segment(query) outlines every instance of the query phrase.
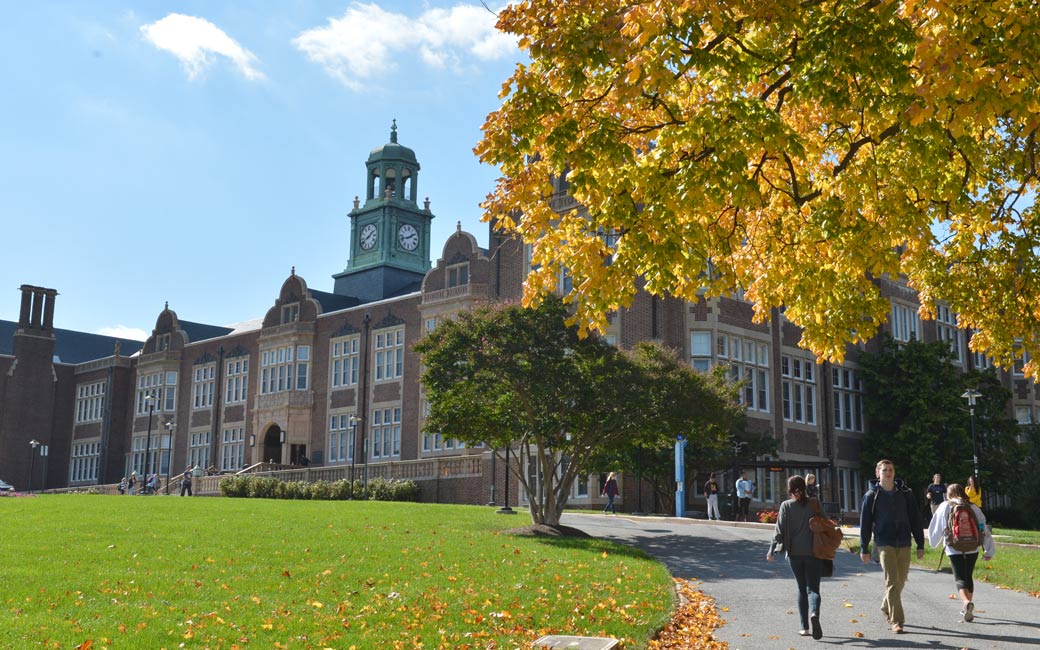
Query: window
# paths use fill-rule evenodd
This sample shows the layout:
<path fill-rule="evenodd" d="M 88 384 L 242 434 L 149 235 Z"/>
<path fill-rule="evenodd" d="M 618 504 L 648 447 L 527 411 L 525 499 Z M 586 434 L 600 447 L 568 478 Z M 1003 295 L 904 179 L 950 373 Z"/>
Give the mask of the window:
<path fill-rule="evenodd" d="M 330 415 L 328 458 L 329 463 L 349 462 L 353 459 L 354 437 L 356 426 L 351 426 L 350 414 Z"/>
<path fill-rule="evenodd" d="M 72 448 L 69 482 L 75 482 L 96 481 L 100 452 L 100 441 L 73 443 Z"/>
<path fill-rule="evenodd" d="M 195 410 L 212 408 L 215 371 L 215 364 L 211 363 L 194 367 L 193 390 L 193 409 Z"/>
<path fill-rule="evenodd" d="M 782 392 L 782 408 L 784 420 L 809 424 L 815 424 L 815 404 L 816 400 L 815 389 L 815 362 L 782 355 L 781 360 Z"/>
<path fill-rule="evenodd" d="M 735 382 L 743 382 L 743 389 L 740 394 L 740 401 L 749 410 L 756 410 L 769 413 L 769 348 L 768 344 L 732 336 L 728 337 L 729 351 L 730 379 Z"/>
<path fill-rule="evenodd" d="M 162 435 L 158 430 L 153 430 L 149 440 L 147 433 L 133 437 L 127 474 L 135 470 L 139 476 L 144 477 L 146 471 L 158 472 L 160 458 L 158 452 L 161 446 Z M 146 460 L 145 451 L 146 443 L 150 443 L 146 470 Z"/>
<path fill-rule="evenodd" d="M 331 368 L 332 375 L 331 384 L 333 388 L 357 385 L 358 381 L 359 363 L 359 345 L 360 337 L 356 335 L 343 339 L 332 341 Z"/>
<path fill-rule="evenodd" d="M 890 318 L 891 334 L 894 340 L 904 342 L 919 338 L 919 320 L 916 307 L 898 303 L 892 301 Z"/>
<path fill-rule="evenodd" d="M 425 320 L 425 332 L 432 332 L 436 328 L 437 322 L 437 318 L 429 318 Z"/>
<path fill-rule="evenodd" d="M 226 392 L 225 403 L 230 404 L 241 402 L 246 400 L 246 395 L 248 380 L 248 370 L 249 362 L 248 357 L 231 359 L 226 362 Z"/>
<path fill-rule="evenodd" d="M 465 285 L 468 285 L 468 263 L 447 267 L 448 288 Z"/>
<path fill-rule="evenodd" d="M 375 380 L 379 381 L 400 378 L 403 373 L 404 327 L 375 333 Z"/>
<path fill-rule="evenodd" d="M 711 367 L 711 333 L 704 331 L 691 332 L 691 364 L 694 369 L 703 372 L 707 372 Z"/>
<path fill-rule="evenodd" d="M 282 324 L 287 324 L 297 322 L 299 317 L 299 303 L 295 303 L 290 305 L 286 305 L 282 307 Z"/>
<path fill-rule="evenodd" d="M 836 365 L 832 370 L 832 379 L 834 423 L 836 429 L 859 432 L 863 432 L 863 410 L 862 406 L 863 394 L 862 381 L 855 370 Z"/>
<path fill-rule="evenodd" d="M 136 415 L 147 415 L 149 411 L 148 404 L 144 398 L 148 395 L 154 395 L 157 399 L 153 406 L 153 411 L 163 411 L 172 412 L 176 410 L 176 395 L 178 376 L 177 371 L 169 371 L 165 372 L 156 372 L 139 376 L 136 400 Z"/>
<path fill-rule="evenodd" d="M 963 364 L 964 360 L 962 341 L 962 332 L 957 326 L 957 315 L 946 306 L 939 306 L 937 312 L 937 319 L 936 317 L 938 339 L 946 342 L 954 356 L 956 363 Z"/>
<path fill-rule="evenodd" d="M 192 467 L 197 466 L 204 469 L 208 468 L 210 464 L 210 444 L 211 436 L 210 431 L 193 432 L 190 436 L 190 444 L 188 456 L 188 465 Z"/>
<path fill-rule="evenodd" d="M 840 508 L 842 512 L 851 512 L 858 511 L 862 497 L 862 487 L 859 470 L 838 467 L 839 496 Z"/>
<path fill-rule="evenodd" d="M 1031 406 L 1016 406 L 1015 409 L 1016 420 L 1019 425 L 1027 425 L 1034 422 Z"/>
<path fill-rule="evenodd" d="M 262 351 L 261 356 L 261 370 L 260 393 L 265 394 L 294 390 L 306 390 L 308 383 L 309 361 L 309 346 L 295 346 L 289 345 Z"/>
<path fill-rule="evenodd" d="M 88 384 L 82 384 L 77 387 L 77 393 L 75 423 L 77 424 L 102 420 L 106 382 L 102 381 Z"/>
<path fill-rule="evenodd" d="M 244 431 L 244 427 L 233 427 L 223 429 L 221 449 L 221 459 L 220 470 L 225 471 L 236 470 L 244 467 L 244 450 L 245 446 L 244 442 L 245 436 Z"/>
<path fill-rule="evenodd" d="M 400 455 L 401 432 L 401 407 L 375 409 L 373 413 L 372 426 L 372 458 L 388 458 Z"/>
<path fill-rule="evenodd" d="M 1013 372 L 1014 376 L 1019 377 L 1024 376 L 1024 365 L 1028 363 L 1031 358 L 1028 352 L 1021 349 L 1021 345 L 1017 345 L 1014 354 L 1015 356 L 1013 362 Z"/>

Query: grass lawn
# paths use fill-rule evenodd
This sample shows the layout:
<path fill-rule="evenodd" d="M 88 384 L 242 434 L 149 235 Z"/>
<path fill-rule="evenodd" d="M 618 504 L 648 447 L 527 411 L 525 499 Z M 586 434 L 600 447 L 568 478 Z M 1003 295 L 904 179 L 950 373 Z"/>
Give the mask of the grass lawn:
<path fill-rule="evenodd" d="M 1026 592 L 1040 598 L 1040 550 L 997 545 L 996 555 L 989 563 L 979 558 L 974 573 L 974 579 L 1003 587 Z M 1017 543 L 1035 543 L 1028 540 L 1040 537 L 1038 531 L 1017 531 L 1006 529 L 994 529 L 994 536 L 997 541 L 1013 541 Z M 916 553 L 912 554 L 912 563 L 934 570 L 939 564 L 939 554 L 945 552 L 941 549 L 932 549 L 927 544 L 924 559 L 916 560 Z M 952 573 L 948 558 L 943 558 L 941 571 Z M 855 552 L 859 553 L 859 542 L 857 537 L 853 544 Z"/>
<path fill-rule="evenodd" d="M 624 639 L 625 648 L 640 648 L 669 617 L 674 599 L 673 583 L 663 566 L 636 550 L 595 539 L 515 537 L 499 531 L 529 523 L 525 512 L 513 517 L 496 515 L 491 508 L 398 503 L 79 495 L 0 498 L 0 585 L 0 647 L 27 648 L 105 648 L 460 648 L 518 648 L 545 634 L 608 636 Z"/>

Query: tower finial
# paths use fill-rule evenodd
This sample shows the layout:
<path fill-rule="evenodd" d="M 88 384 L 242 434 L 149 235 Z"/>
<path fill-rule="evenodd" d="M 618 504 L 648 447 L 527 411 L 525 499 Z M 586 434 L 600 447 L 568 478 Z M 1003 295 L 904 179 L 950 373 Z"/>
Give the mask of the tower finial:
<path fill-rule="evenodd" d="M 294 277 L 295 277 L 295 267 L 296 266 L 292 265 L 291 270 L 291 276 Z"/>
<path fill-rule="evenodd" d="M 390 140 L 390 142 L 395 144 L 398 142 L 397 137 L 397 129 L 396 120 L 395 117 L 392 121 Z"/>
<path fill-rule="evenodd" d="M 164 310 L 168 311 L 169 307 L 168 306 L 168 301 L 166 301 L 164 306 Z"/>

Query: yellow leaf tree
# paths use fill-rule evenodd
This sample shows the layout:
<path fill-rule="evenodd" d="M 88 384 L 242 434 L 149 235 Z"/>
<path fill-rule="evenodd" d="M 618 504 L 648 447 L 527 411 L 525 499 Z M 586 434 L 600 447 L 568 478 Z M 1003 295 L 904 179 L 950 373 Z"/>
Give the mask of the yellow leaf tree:
<path fill-rule="evenodd" d="M 905 277 L 922 298 L 922 315 L 930 317 L 941 300 L 958 313 L 960 325 L 976 331 L 970 345 L 1005 366 L 1025 352 L 1032 358 L 1025 371 L 1035 378 L 1040 347 L 1040 225 L 1034 205 L 1040 113 L 1040 15 L 1033 2 L 1010 0 L 967 1 L 621 0 L 525 0 L 499 13 L 499 29 L 517 36 L 528 57 L 502 88 L 503 106 L 488 117 L 476 153 L 503 173 L 485 204 L 485 217 L 534 245 L 534 269 L 525 288 L 528 303 L 555 288 L 560 273 L 570 273 L 575 319 L 584 327 L 603 328 L 607 313 L 629 303 L 638 287 L 691 300 L 743 289 L 760 321 L 778 307 L 803 330 L 802 345 L 825 359 L 842 360 L 847 343 L 871 338 L 890 309 L 873 280 L 881 276 Z M 549 202 L 563 179 L 577 206 L 565 212 Z"/>

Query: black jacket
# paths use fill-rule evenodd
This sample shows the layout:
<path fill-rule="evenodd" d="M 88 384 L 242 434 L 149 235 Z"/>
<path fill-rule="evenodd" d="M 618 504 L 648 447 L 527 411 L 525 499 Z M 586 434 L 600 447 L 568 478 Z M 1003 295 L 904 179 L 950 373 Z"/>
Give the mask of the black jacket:
<path fill-rule="evenodd" d="M 878 479 L 870 481 L 870 488 L 864 496 L 861 506 L 861 552 L 867 553 L 872 535 L 877 546 L 911 547 L 911 537 L 916 543 L 918 548 L 924 548 L 924 537 L 920 514 L 913 494 L 901 479 L 895 479 L 895 490 L 887 492 L 880 487 Z"/>

